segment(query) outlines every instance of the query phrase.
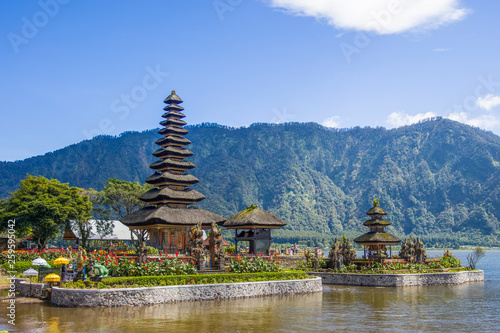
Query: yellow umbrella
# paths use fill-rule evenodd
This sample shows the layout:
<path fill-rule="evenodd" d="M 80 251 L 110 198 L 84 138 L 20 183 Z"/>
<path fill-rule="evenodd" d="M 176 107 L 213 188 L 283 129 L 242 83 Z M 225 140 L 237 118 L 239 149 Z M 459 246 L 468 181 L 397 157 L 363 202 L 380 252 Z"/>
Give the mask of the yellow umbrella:
<path fill-rule="evenodd" d="M 69 264 L 69 259 L 67 259 L 61 256 L 62 257 L 57 258 L 54 262 L 54 265 L 58 265 L 67 264 L 65 265 Z"/>
<path fill-rule="evenodd" d="M 60 276 L 54 273 L 52 273 L 50 274 L 45 277 L 45 281 L 50 282 L 59 282 L 60 280 Z"/>

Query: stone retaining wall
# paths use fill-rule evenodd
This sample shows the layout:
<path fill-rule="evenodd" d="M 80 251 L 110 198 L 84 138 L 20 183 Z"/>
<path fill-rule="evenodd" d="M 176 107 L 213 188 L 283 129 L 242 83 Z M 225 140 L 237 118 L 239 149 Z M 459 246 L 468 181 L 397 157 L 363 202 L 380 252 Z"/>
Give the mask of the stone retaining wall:
<path fill-rule="evenodd" d="M 413 274 L 360 274 L 338 273 L 320 273 L 312 272 L 307 273 L 321 278 L 323 284 L 344 285 L 367 286 L 394 287 L 416 286 L 437 285 L 453 285 L 471 282 L 484 281 L 484 271 L 479 270 L 475 271 L 470 271 L 439 273 Z"/>
<path fill-rule="evenodd" d="M 24 278 L 15 278 L 14 281 L 16 291 L 19 291 L 20 285 L 21 282 L 25 281 L 29 281 L 28 279 Z"/>
<path fill-rule="evenodd" d="M 43 290 L 48 288 L 51 286 L 47 283 L 31 283 L 31 293 L 30 290 L 30 284 L 29 280 L 27 281 L 21 281 L 16 289 L 20 294 L 20 296 L 25 297 L 33 297 L 40 298 L 42 295 Z"/>
<path fill-rule="evenodd" d="M 322 285 L 320 277 L 312 279 L 239 283 L 197 285 L 134 288 L 100 289 L 65 289 L 56 287 L 52 288 L 51 304 L 56 306 L 71 307 L 99 307 L 132 306 L 189 301 L 217 300 L 276 295 L 285 295 L 305 293 L 322 292 Z"/>
<path fill-rule="evenodd" d="M 296 268 L 296 266 L 300 263 L 305 263 L 305 258 L 303 255 L 299 256 L 288 256 L 278 255 L 278 259 L 282 260 L 282 263 L 285 268 Z"/>

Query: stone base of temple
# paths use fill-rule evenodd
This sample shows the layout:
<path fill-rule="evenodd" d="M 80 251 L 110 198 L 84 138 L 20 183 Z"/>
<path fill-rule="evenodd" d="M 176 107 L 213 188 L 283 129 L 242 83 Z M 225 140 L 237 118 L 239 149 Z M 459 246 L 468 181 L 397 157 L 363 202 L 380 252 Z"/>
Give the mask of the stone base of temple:
<path fill-rule="evenodd" d="M 189 301 L 219 300 L 278 295 L 287 295 L 322 292 L 321 278 L 312 278 L 314 279 L 236 283 L 197 285 L 167 286 L 163 287 L 105 289 L 70 289 L 52 288 L 51 304 L 55 306 L 70 307 L 96 307 L 135 306 Z"/>
<path fill-rule="evenodd" d="M 408 274 L 361 274 L 339 273 L 330 273 L 310 272 L 307 274 L 322 278 L 322 284 L 343 285 L 365 286 L 386 287 L 398 287 L 419 286 L 442 285 L 457 285 L 472 282 L 480 282 L 484 281 L 484 271 L 480 270 L 473 271 L 450 272 L 440 273 Z"/>

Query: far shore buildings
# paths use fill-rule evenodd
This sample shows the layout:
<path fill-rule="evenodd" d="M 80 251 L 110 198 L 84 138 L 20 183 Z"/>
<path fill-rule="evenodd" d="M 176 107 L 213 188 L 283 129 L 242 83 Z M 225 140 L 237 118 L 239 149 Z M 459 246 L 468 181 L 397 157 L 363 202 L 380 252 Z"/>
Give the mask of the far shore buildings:
<path fill-rule="evenodd" d="M 112 242 L 115 247 L 125 247 L 132 246 L 134 241 L 130 230 L 118 220 L 111 220 L 110 232 L 101 232 L 99 231 L 95 220 L 89 220 L 90 232 L 88 238 L 90 248 L 109 247 Z M 63 240 L 72 242 L 71 246 L 77 248 L 81 243 L 81 237 L 79 229 L 75 223 L 70 222 L 67 226 L 63 235 Z"/>
<path fill-rule="evenodd" d="M 184 253 L 187 249 L 191 228 L 201 222 L 203 229 L 209 229 L 213 221 L 220 225 L 226 220 L 222 217 L 209 211 L 194 206 L 206 197 L 203 194 L 189 187 L 200 181 L 186 171 L 195 168 L 194 163 L 184 160 L 194 154 L 189 150 L 183 147 L 192 143 L 184 135 L 188 134 L 188 130 L 182 127 L 187 123 L 181 119 L 186 116 L 182 113 L 184 109 L 180 104 L 184 101 L 173 91 L 163 102 L 168 105 L 164 108 L 163 120 L 159 124 L 165 127 L 157 132 L 163 136 L 155 142 L 161 147 L 152 154 L 160 160 L 150 165 L 151 169 L 155 170 L 154 174 L 147 178 L 146 182 L 157 187 L 140 196 L 139 199 L 146 202 L 148 206 L 121 218 L 120 221 L 132 230 L 146 230 L 150 236 L 149 245 L 169 253 Z"/>

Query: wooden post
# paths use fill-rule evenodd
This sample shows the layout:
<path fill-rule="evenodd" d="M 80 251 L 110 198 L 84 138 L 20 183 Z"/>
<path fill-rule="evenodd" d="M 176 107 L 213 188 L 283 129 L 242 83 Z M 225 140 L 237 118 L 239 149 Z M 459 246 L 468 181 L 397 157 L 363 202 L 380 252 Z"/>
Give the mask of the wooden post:
<path fill-rule="evenodd" d="M 237 238 L 238 230 L 236 227 L 235 232 L 235 255 L 239 254 L 238 253 L 238 243 Z"/>

